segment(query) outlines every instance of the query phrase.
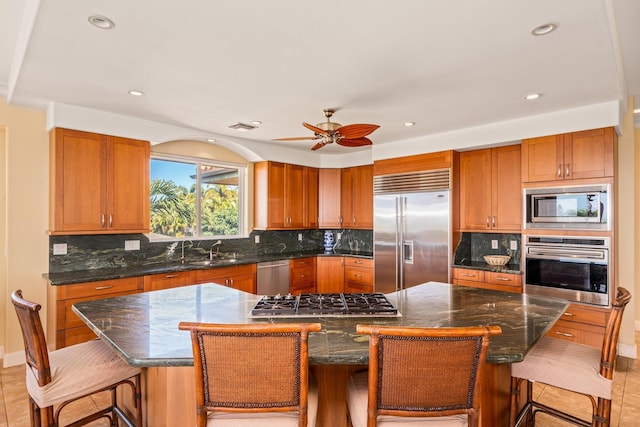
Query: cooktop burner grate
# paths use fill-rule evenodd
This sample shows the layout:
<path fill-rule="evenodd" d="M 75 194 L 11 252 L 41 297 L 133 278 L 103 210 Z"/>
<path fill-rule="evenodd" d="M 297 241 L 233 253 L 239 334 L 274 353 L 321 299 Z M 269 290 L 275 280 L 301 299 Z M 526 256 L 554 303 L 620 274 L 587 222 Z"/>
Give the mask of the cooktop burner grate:
<path fill-rule="evenodd" d="M 263 296 L 255 305 L 251 311 L 252 316 L 327 316 L 357 315 L 364 316 L 398 316 L 398 311 L 383 293 L 352 293 L 348 294 L 336 293 L 329 293 L 325 294 L 311 293 L 298 296 L 288 295 L 271 295 Z"/>

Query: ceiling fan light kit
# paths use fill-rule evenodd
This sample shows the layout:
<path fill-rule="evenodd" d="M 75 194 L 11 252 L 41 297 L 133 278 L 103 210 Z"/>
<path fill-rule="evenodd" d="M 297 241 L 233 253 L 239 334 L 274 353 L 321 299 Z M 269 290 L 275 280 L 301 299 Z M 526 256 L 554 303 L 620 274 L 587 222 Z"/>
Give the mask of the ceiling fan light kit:
<path fill-rule="evenodd" d="M 358 147 L 372 144 L 371 140 L 365 137 L 380 127 L 372 124 L 353 124 L 344 126 L 339 123 L 333 122 L 329 119 L 333 116 L 335 110 L 331 109 L 324 109 L 323 112 L 328 121 L 312 125 L 303 121 L 303 126 L 315 133 L 313 137 L 302 137 L 280 138 L 274 140 L 283 141 L 306 140 L 320 140 L 316 144 L 311 147 L 311 150 L 316 150 L 328 144 L 333 143 L 347 147 Z"/>

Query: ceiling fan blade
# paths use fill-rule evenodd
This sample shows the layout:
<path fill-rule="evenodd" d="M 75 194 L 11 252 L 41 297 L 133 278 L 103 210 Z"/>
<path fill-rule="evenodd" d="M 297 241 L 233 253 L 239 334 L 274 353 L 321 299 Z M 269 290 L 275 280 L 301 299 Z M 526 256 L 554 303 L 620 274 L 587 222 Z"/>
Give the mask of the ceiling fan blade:
<path fill-rule="evenodd" d="M 312 147 L 311 146 L 311 150 L 315 150 L 314 151 L 325 146 L 328 142 L 324 140 L 320 141 L 322 142 L 319 142 Z"/>
<path fill-rule="evenodd" d="M 356 138 L 350 139 L 344 138 L 337 141 L 338 144 L 343 146 L 350 147 L 356 147 L 368 145 L 372 145 L 372 141 L 369 139 L 365 137 L 360 137 L 362 138 Z"/>
<path fill-rule="evenodd" d="M 319 138 L 316 136 L 312 136 L 314 137 L 297 137 L 281 138 L 271 139 L 274 141 L 287 141 L 306 140 L 315 140 Z"/>
<path fill-rule="evenodd" d="M 370 134 L 378 128 L 379 128 L 379 125 L 367 124 L 353 124 L 342 126 L 335 131 L 342 136 L 347 139 L 355 139 L 363 137 Z"/>
<path fill-rule="evenodd" d="M 317 134 L 325 136 L 329 136 L 330 134 L 326 131 L 317 127 L 307 123 L 303 123 L 303 126 Z"/>

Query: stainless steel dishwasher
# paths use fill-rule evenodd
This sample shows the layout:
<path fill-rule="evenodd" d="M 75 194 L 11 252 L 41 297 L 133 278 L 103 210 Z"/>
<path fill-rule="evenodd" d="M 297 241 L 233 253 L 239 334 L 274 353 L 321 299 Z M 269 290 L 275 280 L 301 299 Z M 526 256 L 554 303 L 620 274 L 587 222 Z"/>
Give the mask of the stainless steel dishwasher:
<path fill-rule="evenodd" d="M 274 295 L 278 294 L 285 295 L 289 293 L 289 260 L 277 260 L 257 263 L 257 295 Z"/>

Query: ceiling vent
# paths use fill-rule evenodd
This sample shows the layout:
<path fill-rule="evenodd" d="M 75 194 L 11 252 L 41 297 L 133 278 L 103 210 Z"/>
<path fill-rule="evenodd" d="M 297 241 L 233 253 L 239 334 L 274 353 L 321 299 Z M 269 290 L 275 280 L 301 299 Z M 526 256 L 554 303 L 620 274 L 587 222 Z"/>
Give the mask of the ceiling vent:
<path fill-rule="evenodd" d="M 251 125 L 239 122 L 229 126 L 229 128 L 244 132 L 252 130 L 256 128 L 256 126 Z"/>

